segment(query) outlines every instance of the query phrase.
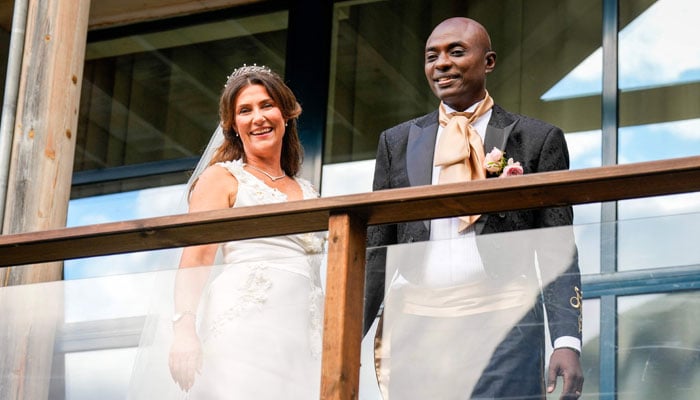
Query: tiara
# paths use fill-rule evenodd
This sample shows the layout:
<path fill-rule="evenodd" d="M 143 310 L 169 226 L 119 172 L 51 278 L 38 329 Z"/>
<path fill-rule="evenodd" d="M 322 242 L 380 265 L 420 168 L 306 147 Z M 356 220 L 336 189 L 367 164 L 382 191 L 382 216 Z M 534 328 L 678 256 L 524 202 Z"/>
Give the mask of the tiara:
<path fill-rule="evenodd" d="M 249 66 L 245 64 L 238 68 L 234 69 L 231 75 L 227 76 L 227 82 L 233 78 L 239 76 L 247 74 L 256 73 L 273 74 L 272 70 L 268 67 L 263 65 L 259 66 L 254 63 L 253 65 Z"/>

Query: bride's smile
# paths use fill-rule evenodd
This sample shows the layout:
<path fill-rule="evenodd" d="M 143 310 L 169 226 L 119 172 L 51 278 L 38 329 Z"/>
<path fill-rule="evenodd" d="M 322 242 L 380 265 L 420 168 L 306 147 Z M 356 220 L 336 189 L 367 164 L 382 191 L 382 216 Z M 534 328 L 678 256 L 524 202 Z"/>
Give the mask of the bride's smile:
<path fill-rule="evenodd" d="M 274 155 L 279 155 L 285 131 L 285 120 L 279 107 L 272 98 L 264 86 L 257 84 L 253 84 L 242 89 L 235 101 L 235 126 L 249 157 L 269 158 Z"/>

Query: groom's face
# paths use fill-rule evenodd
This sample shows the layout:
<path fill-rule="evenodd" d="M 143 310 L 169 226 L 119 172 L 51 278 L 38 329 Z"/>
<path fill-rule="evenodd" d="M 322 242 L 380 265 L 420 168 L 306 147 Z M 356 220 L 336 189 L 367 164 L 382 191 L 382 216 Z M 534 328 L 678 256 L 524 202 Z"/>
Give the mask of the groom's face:
<path fill-rule="evenodd" d="M 435 95 L 451 107 L 459 111 L 465 110 L 470 106 L 484 98 L 486 75 L 495 68 L 495 53 L 491 51 L 488 36 L 483 27 L 470 20 L 464 19 L 450 19 L 438 25 L 433 31 L 426 43 L 425 56 L 425 73 L 429 84 Z"/>

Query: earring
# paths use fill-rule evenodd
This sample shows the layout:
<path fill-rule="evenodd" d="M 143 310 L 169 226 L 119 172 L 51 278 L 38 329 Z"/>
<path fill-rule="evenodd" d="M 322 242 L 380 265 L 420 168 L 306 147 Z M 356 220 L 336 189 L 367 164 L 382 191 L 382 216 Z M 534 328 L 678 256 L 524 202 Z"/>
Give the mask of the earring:
<path fill-rule="evenodd" d="M 289 126 L 288 125 L 288 121 L 285 122 L 285 127 Z"/>

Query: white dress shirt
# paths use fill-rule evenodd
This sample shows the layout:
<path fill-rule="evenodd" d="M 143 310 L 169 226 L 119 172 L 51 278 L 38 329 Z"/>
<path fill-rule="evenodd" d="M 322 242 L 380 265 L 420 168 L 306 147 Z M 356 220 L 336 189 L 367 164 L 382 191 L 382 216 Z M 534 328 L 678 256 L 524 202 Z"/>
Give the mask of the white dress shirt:
<path fill-rule="evenodd" d="M 478 283 L 487 277 L 476 243 L 476 237 L 474 224 L 459 234 L 458 229 L 460 221 L 458 217 L 430 220 L 430 244 L 426 249 L 422 285 L 436 288 Z M 568 347 L 581 351 L 581 342 L 577 337 L 564 336 L 555 339 L 553 348 Z M 492 111 L 491 109 L 473 122 L 472 125 L 480 135 L 483 142 Z M 434 165 L 432 175 L 432 184 L 437 184 L 441 167 Z M 436 144 L 443 132 L 443 127 L 439 125 L 436 138 Z M 473 112 L 480 103 L 476 103 L 464 111 Z M 445 104 L 446 113 L 457 112 Z"/>
<path fill-rule="evenodd" d="M 458 232 L 460 220 L 456 217 L 431 220 L 430 227 L 430 247 L 428 245 L 422 284 L 429 287 L 447 287 L 472 283 L 476 283 L 486 278 L 483 264 L 476 245 L 476 239 L 474 225 L 472 225 L 462 232 Z M 492 111 L 490 109 L 471 124 L 484 140 L 485 133 Z M 441 167 L 434 165 L 432 175 L 432 184 L 437 184 Z M 443 127 L 439 126 L 436 138 L 436 144 L 443 131 Z M 465 111 L 473 112 L 480 103 L 476 103 Z M 445 104 L 445 109 L 448 114 L 456 111 Z"/>

